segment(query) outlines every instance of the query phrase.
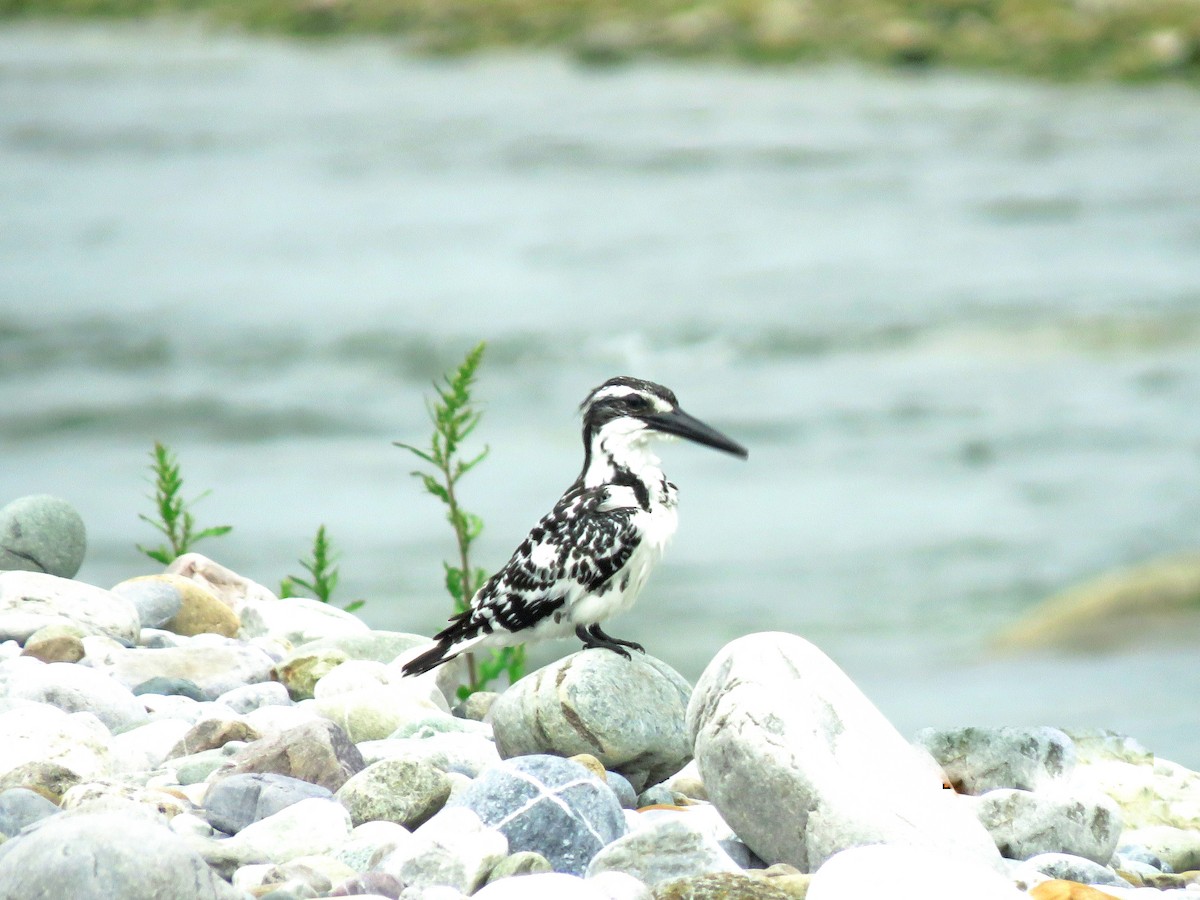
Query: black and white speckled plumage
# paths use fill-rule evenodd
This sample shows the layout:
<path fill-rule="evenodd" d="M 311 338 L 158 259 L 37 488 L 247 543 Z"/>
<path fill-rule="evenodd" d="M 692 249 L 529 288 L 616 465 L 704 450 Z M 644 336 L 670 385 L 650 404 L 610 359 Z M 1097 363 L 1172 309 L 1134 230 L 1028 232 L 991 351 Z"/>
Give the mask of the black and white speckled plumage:
<path fill-rule="evenodd" d="M 652 437 L 681 436 L 745 457 L 745 449 L 682 411 L 673 393 L 660 385 L 622 376 L 597 387 L 582 404 L 585 463 L 578 478 L 520 544 L 507 564 L 483 585 L 466 611 L 451 618 L 449 626 L 434 637 L 434 647 L 404 665 L 405 675 L 425 672 L 472 648 L 511 645 L 544 638 L 576 635 L 588 646 L 602 646 L 627 656 L 626 647 L 642 650 L 638 644 L 609 637 L 601 628 L 601 622 L 632 605 L 676 526 L 676 487 L 666 479 L 648 445 Z"/>

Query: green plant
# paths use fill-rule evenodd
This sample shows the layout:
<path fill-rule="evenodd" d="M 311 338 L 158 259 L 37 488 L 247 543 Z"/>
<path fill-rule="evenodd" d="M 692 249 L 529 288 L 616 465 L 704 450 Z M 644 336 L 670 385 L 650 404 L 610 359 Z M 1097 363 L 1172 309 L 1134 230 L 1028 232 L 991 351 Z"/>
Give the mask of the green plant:
<path fill-rule="evenodd" d="M 183 481 L 178 460 L 174 453 L 161 442 L 155 442 L 150 467 L 154 475 L 155 491 L 153 498 L 157 519 L 140 513 L 139 518 L 148 523 L 166 536 L 168 543 L 152 549 L 137 544 L 137 549 L 152 559 L 167 565 L 193 548 L 195 544 L 206 538 L 225 535 L 232 530 L 232 526 L 222 525 L 197 530 L 191 507 L 211 492 L 207 490 L 188 502 L 182 495 Z"/>
<path fill-rule="evenodd" d="M 295 592 L 297 587 L 302 588 L 312 594 L 313 598 L 325 603 L 332 603 L 332 595 L 337 585 L 339 573 L 336 563 L 337 555 L 328 537 L 325 524 L 318 527 L 314 540 L 309 560 L 299 560 L 300 565 L 305 569 L 309 578 L 287 575 L 281 582 L 279 597 L 284 598 L 301 596 Z M 344 608 L 347 612 L 354 612 L 364 605 L 365 601 L 360 599 L 347 604 Z"/>
<path fill-rule="evenodd" d="M 468 353 L 459 367 L 451 374 L 444 375 L 441 383 L 433 382 L 438 399 L 426 403 L 433 429 L 428 449 L 423 449 L 400 441 L 394 444 L 411 452 L 432 468 L 433 472 L 417 470 L 410 473 L 422 482 L 427 492 L 440 500 L 447 508 L 447 518 L 454 532 L 458 553 L 457 564 L 444 562 L 446 589 L 452 598 L 455 612 L 463 612 L 487 578 L 486 570 L 472 566 L 470 555 L 472 544 L 482 531 L 483 520 L 462 508 L 457 491 L 459 480 L 487 456 L 487 447 L 472 458 L 463 458 L 459 448 L 477 427 L 482 414 L 472 406 L 471 390 L 486 344 L 481 342 Z M 494 651 L 489 658 L 477 664 L 475 654 L 467 653 L 468 685 L 459 688 L 460 698 L 482 689 L 503 673 L 513 683 L 524 674 L 525 647 L 510 647 Z"/>

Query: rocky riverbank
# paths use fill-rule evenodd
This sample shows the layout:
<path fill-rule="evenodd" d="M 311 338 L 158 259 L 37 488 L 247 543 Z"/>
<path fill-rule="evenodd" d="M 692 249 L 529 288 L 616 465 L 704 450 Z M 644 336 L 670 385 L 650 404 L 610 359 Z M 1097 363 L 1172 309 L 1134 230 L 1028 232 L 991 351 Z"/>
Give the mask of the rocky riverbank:
<path fill-rule="evenodd" d="M 170 13 L 205 16 L 210 22 L 304 35 L 395 34 L 420 53 L 461 53 L 488 47 L 563 48 L 585 61 L 610 64 L 641 57 L 680 57 L 763 63 L 850 59 L 905 67 L 937 65 L 1053 78 L 1148 79 L 1177 78 L 1200 81 L 1200 17 L 1192 0 L 1170 0 L 1060 3 L 1053 0 L 1012 0 L 1002 3 L 962 0 L 934 4 L 912 0 L 717 0 L 697 3 L 686 0 L 650 4 L 603 0 L 556 2 L 456 3 L 425 0 L 238 0 L 0 0 L 0 16 L 140 16 Z"/>
<path fill-rule="evenodd" d="M 400 666 L 426 642 L 422 636 L 372 630 L 351 614 L 310 600 L 284 599 L 201 556 L 189 554 L 167 569 L 104 589 L 43 572 L 0 572 L 0 899 L 39 897 L 295 898 L 358 895 L 411 898 L 789 898 L 848 900 L 871 896 L 939 898 L 1196 897 L 1200 886 L 1200 777 L 1115 734 L 1066 734 L 1052 727 L 926 731 L 907 741 L 820 649 L 792 634 L 753 634 L 726 645 L 693 687 L 659 659 L 590 650 L 569 655 L 498 694 L 477 694 L 458 705 L 451 700 L 461 672 L 453 664 L 414 679 L 401 677 Z"/>

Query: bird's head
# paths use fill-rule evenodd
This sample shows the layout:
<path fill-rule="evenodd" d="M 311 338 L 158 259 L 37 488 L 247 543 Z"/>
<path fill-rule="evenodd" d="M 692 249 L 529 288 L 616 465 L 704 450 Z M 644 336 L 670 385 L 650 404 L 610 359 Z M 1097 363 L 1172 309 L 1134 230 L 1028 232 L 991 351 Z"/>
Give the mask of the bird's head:
<path fill-rule="evenodd" d="M 611 457 L 623 457 L 630 454 L 644 453 L 647 441 L 652 438 L 684 438 L 744 458 L 749 455 L 746 449 L 720 432 L 683 411 L 672 391 L 662 385 L 626 376 L 620 376 L 609 380 L 592 391 L 581 406 L 584 425 L 584 442 L 590 457 L 595 446 Z"/>

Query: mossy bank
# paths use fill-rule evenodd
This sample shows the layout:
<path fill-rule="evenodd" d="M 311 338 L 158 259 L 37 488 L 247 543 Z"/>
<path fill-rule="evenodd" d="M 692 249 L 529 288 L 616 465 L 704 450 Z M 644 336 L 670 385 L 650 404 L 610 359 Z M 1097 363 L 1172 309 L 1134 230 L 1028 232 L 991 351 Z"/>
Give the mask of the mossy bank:
<path fill-rule="evenodd" d="M 416 52 L 456 55 L 484 48 L 561 48 L 590 63 L 611 64 L 644 57 L 687 58 L 768 64 L 849 59 L 901 67 L 939 66 L 1065 80 L 1092 79 L 1134 81 L 1173 79 L 1200 84 L 1200 6 L 1193 0 L 714 0 L 705 3 L 682 0 L 387 0 L 0 0 L 0 15 L 6 18 L 65 15 L 130 17 L 165 14 L 200 15 L 215 24 L 233 24 L 251 29 L 313 36 L 361 33 L 400 35 Z"/>

